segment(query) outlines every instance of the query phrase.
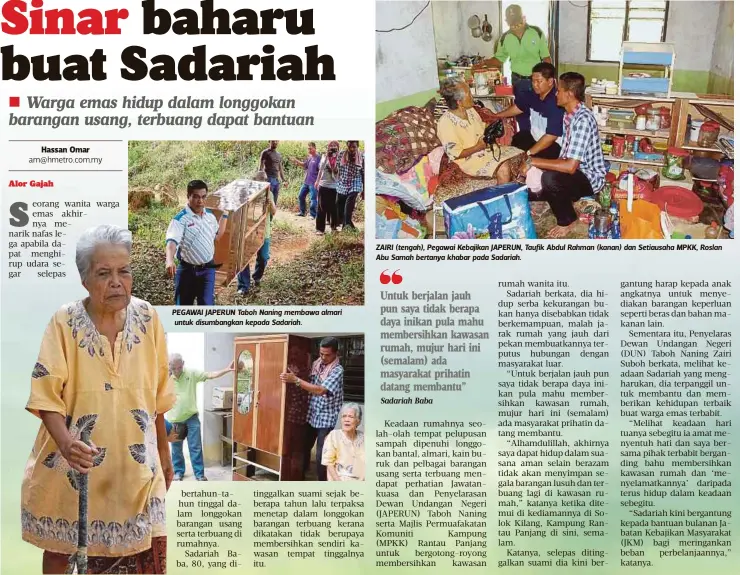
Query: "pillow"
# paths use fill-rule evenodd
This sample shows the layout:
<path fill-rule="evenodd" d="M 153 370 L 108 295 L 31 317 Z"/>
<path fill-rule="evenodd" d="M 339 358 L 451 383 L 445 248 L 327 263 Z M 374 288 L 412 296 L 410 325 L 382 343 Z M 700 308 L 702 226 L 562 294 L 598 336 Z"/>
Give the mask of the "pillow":
<path fill-rule="evenodd" d="M 425 155 L 410 169 L 398 175 L 398 179 L 403 183 L 411 186 L 417 190 L 419 194 L 421 194 L 425 201 L 428 200 L 429 195 L 432 191 L 429 190 L 429 183 L 434 174 L 429 155 Z"/>
<path fill-rule="evenodd" d="M 433 115 L 428 109 L 410 106 L 396 112 L 376 124 L 376 167 L 386 173 L 401 173 L 411 168 L 419 157 L 427 154 L 435 148 L 441 145 L 436 133 L 436 123 Z"/>
<path fill-rule="evenodd" d="M 418 188 L 419 183 L 416 179 L 417 175 L 414 173 L 402 180 L 400 176 L 389 174 L 376 170 L 376 194 L 396 198 L 404 202 L 413 209 L 420 211 L 427 211 L 429 200 L 427 193 L 426 187 L 422 190 Z"/>

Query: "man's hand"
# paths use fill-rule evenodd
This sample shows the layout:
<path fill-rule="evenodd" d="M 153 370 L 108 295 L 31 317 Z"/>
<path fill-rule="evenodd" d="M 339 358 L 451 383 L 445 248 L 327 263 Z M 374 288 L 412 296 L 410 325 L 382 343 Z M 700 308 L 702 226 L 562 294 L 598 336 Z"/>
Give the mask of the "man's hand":
<path fill-rule="evenodd" d="M 235 367 L 235 363 L 232 359 L 232 361 L 228 369 L 231 371 L 233 371 Z M 241 365 L 241 362 L 240 363 Z"/>
<path fill-rule="evenodd" d="M 159 455 L 166 486 L 166 490 L 169 490 L 171 484 L 174 476 L 174 471 L 172 462 L 170 452 L 169 450 L 160 450 Z"/>
<path fill-rule="evenodd" d="M 176 270 L 176 266 L 174 262 L 168 258 L 165 264 L 167 273 L 170 278 L 174 278 L 175 276 Z"/>
<path fill-rule="evenodd" d="M 294 384 L 298 382 L 298 378 L 293 372 L 289 370 L 288 372 L 282 373 L 281 372 L 280 378 L 283 383 L 288 384 Z"/>
<path fill-rule="evenodd" d="M 95 454 L 96 456 L 98 452 L 98 448 L 91 442 L 89 446 L 80 440 L 72 440 L 71 437 L 69 442 L 60 447 L 60 451 L 71 468 L 80 473 L 85 474 L 93 467 Z"/>
<path fill-rule="evenodd" d="M 525 176 L 531 166 L 532 165 L 528 162 L 524 162 L 521 166 L 519 170 L 519 175 L 521 176 Z"/>

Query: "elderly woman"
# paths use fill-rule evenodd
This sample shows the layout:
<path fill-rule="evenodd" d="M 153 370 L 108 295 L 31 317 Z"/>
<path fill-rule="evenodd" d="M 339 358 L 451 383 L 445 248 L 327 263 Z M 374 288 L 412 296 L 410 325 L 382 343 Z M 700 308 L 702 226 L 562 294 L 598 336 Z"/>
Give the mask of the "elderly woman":
<path fill-rule="evenodd" d="M 482 140 L 486 126 L 478 113 L 474 108 L 473 99 L 468 85 L 458 78 L 448 78 L 442 82 L 440 92 L 449 109 L 438 119 L 437 134 L 449 159 L 457 164 L 466 174 L 477 177 L 496 178 L 498 184 L 510 182 L 513 177 L 507 160 L 521 154 L 521 151 L 511 146 L 500 146 L 500 156 L 497 160 L 488 145 Z"/>
<path fill-rule="evenodd" d="M 362 419 L 362 412 L 360 406 L 355 403 L 348 403 L 343 406 L 339 416 L 340 428 L 330 431 L 324 443 L 322 455 L 322 464 L 327 467 L 328 481 L 365 481 L 365 471 L 364 433 L 357 431 Z"/>
<path fill-rule="evenodd" d="M 173 475 L 163 414 L 172 407 L 176 399 L 168 370 L 168 358 L 164 330 L 152 305 L 132 297 L 131 233 L 116 226 L 105 225 L 86 230 L 76 246 L 76 264 L 88 297 L 59 308 L 47 326 L 32 375 L 30 399 L 25 407 L 42 422 L 27 465 L 22 487 L 22 539 L 44 550 L 42 572 L 46 574 L 64 573 L 69 559 L 78 549 L 78 508 L 80 476 L 89 477 L 87 537 L 88 573 L 166 573 L 165 495 Z"/>

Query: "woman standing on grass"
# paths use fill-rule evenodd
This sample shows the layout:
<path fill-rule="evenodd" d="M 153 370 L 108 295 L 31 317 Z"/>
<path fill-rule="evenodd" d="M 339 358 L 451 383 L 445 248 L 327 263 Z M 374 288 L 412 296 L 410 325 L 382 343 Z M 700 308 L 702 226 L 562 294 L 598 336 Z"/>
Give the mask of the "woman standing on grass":
<path fill-rule="evenodd" d="M 339 146 L 338 141 L 330 141 L 327 147 L 327 152 L 322 157 L 315 186 L 318 190 L 318 211 L 316 221 L 316 233 L 322 236 L 325 232 L 326 224 L 328 223 L 332 231 L 336 231 L 339 224 L 339 220 L 337 210 L 337 182 L 339 175 L 339 166 L 338 162 Z"/>
<path fill-rule="evenodd" d="M 342 223 L 342 230 L 348 229 L 355 230 L 352 218 L 358 195 L 364 194 L 364 156 L 359 150 L 359 141 L 347 141 L 345 150 L 339 153 L 338 164 L 339 164 L 337 186 L 337 210 L 338 218 Z"/>

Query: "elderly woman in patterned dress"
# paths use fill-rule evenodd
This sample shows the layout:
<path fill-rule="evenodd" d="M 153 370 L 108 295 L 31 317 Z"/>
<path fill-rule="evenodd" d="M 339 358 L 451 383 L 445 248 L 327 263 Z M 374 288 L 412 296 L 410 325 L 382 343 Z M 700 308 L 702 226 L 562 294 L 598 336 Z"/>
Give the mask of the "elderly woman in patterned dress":
<path fill-rule="evenodd" d="M 331 430 L 324 443 L 322 455 L 322 464 L 327 467 L 328 481 L 365 481 L 365 463 L 364 434 L 358 430 L 362 419 L 362 409 L 357 403 L 346 403 L 342 408 L 339 415 L 340 429 Z"/>
<path fill-rule="evenodd" d="M 473 98 L 468 85 L 460 79 L 454 77 L 446 79 L 442 82 L 440 92 L 449 109 L 438 119 L 437 134 L 450 161 L 454 161 L 467 175 L 476 177 L 495 178 L 498 185 L 509 182 L 517 175 L 511 173 L 509 160 L 523 153 L 513 146 L 500 146 L 500 157 L 495 157 L 489 146 L 484 142 L 483 137 L 486 126 L 474 106 Z"/>
<path fill-rule="evenodd" d="M 176 397 L 168 372 L 168 358 L 164 330 L 152 305 L 132 297 L 131 233 L 119 227 L 104 225 L 86 231 L 77 244 L 76 263 L 88 297 L 60 308 L 48 323 L 32 375 L 28 410 L 42 421 L 25 473 L 22 489 L 22 539 L 44 550 L 43 573 L 64 573 L 70 557 L 77 551 L 79 479 L 83 473 L 89 477 L 87 538 L 88 573 L 166 573 L 165 495 L 173 475 L 163 414 L 173 406 Z"/>

